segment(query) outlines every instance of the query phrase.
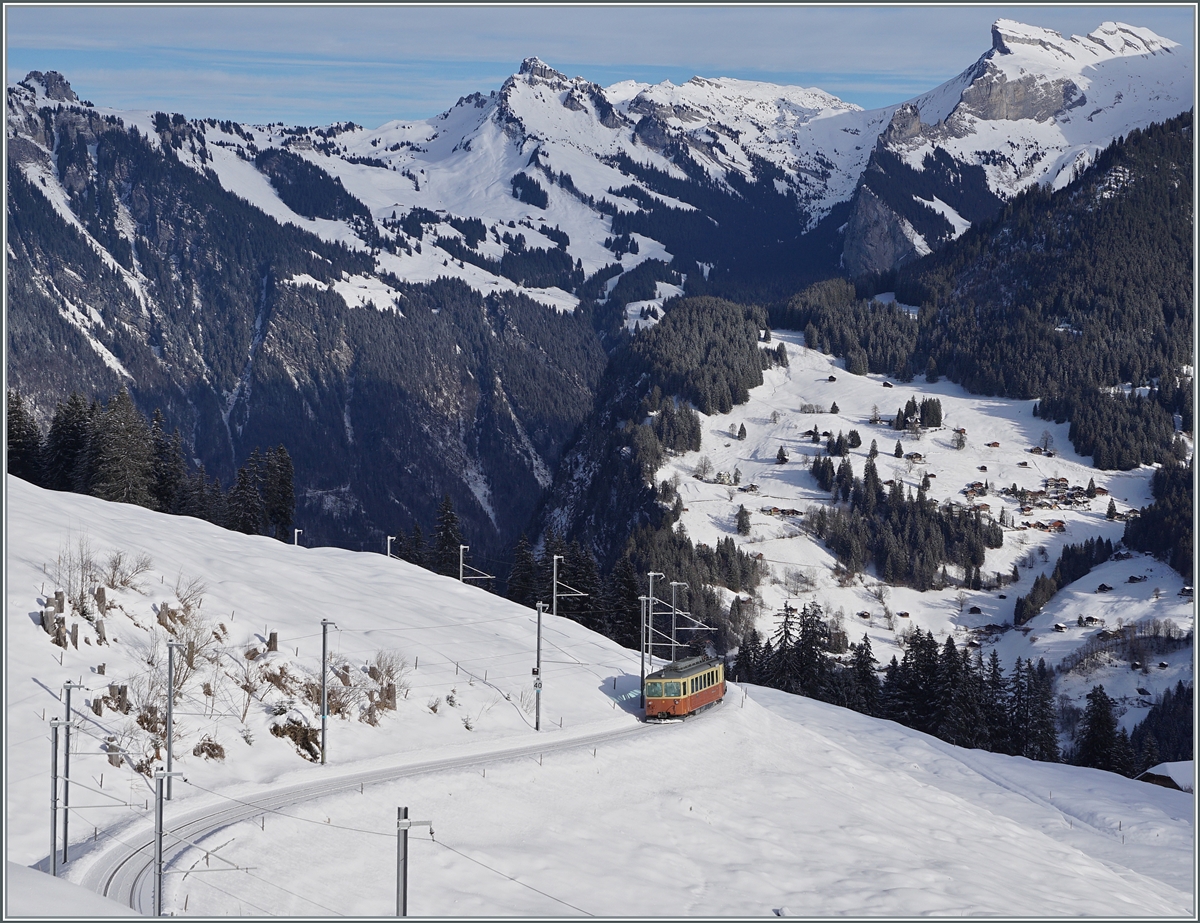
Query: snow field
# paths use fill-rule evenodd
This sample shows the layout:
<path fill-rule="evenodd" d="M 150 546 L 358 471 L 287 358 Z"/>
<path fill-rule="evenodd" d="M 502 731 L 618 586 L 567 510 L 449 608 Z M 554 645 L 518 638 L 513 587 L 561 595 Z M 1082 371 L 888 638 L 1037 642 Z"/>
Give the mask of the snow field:
<path fill-rule="evenodd" d="M 1050 916 L 1180 914 L 1190 909 L 1191 797 L 1104 773 L 955 748 L 918 733 L 774 690 L 732 685 L 723 705 L 683 724 L 651 727 L 633 740 L 546 756 L 542 764 L 530 757 L 376 786 L 291 809 L 298 821 L 274 815 L 212 836 L 232 862 L 257 866 L 253 876 L 170 878 L 169 903 L 208 914 L 245 913 L 266 905 L 292 915 L 320 913 L 322 907 L 359 915 L 391 914 L 395 897 L 395 807 L 407 804 L 412 818 L 433 821 L 436 845 L 422 827 L 410 833 L 409 909 L 414 916 L 569 916 L 581 912 L 610 916 L 757 916 L 782 907 L 803 916 L 854 915 L 992 914 Z"/>
<path fill-rule="evenodd" d="M 960 647 L 972 638 L 970 631 L 991 624 L 1011 624 L 1015 597 L 1029 593 L 1035 576 L 1051 573 L 1063 546 L 1099 536 L 1118 543 L 1125 524 L 1105 518 L 1109 496 L 1092 499 L 1089 508 L 1038 509 L 1023 515 L 1015 499 L 998 495 L 1002 486 L 1041 490 L 1049 477 L 1066 477 L 1071 485 L 1086 485 L 1090 477 L 1114 499 L 1120 512 L 1152 503 L 1149 466 L 1126 472 L 1097 470 L 1071 448 L 1067 426 L 1032 416 L 1034 402 L 977 396 L 946 380 L 930 385 L 922 377 L 885 389 L 882 375 L 849 375 L 842 361 L 805 347 L 801 333 L 773 330 L 771 346 L 786 343 L 790 367 L 765 370 L 763 385 L 750 391 L 750 400 L 726 415 L 702 416 L 702 449 L 670 457 L 656 475 L 656 482 L 678 475 L 685 511 L 680 522 L 693 541 L 712 545 L 731 535 L 745 553 L 762 554 L 772 573 L 760 586 L 759 632 L 769 637 L 785 600 L 820 603 L 827 614 L 841 613 L 850 642 L 868 635 L 881 666 L 902 653 L 897 636 L 906 630 L 932 631 L 941 642 L 951 632 Z M 925 473 L 931 475 L 930 499 L 971 504 L 960 491 L 972 482 L 988 480 L 990 515 L 997 519 L 1002 508 L 1019 523 L 1062 519 L 1064 533 L 1006 527 L 1003 547 L 987 550 L 984 576 L 1009 575 L 1016 562 L 1021 580 L 997 591 L 966 591 L 960 605 L 957 588 L 922 593 L 903 587 L 882 587 L 870 572 L 842 587 L 833 576 L 834 556 L 803 525 L 810 506 L 830 501 L 807 469 L 813 456 L 825 455 L 825 437 L 815 444 L 803 433 L 813 427 L 835 435 L 858 429 L 863 444 L 849 453 L 856 476 L 861 477 L 873 439 L 878 445 L 877 467 L 881 480 L 898 479 L 915 494 Z M 1148 556 L 1136 553 L 1131 561 L 1109 561 L 1058 594 L 1024 631 L 1008 631 L 995 644 L 1007 671 L 1015 660 L 1044 657 L 1049 668 L 1101 629 L 1076 626 L 1079 614 L 1104 617 L 1108 626 L 1159 617 L 1187 631 L 1194 623 L 1192 600 L 1178 595 L 1184 583 L 1179 574 Z M 1063 688 L 1080 701 L 1093 684 L 1119 676 L 1118 695 L 1133 695 L 1138 685 L 1154 694 L 1191 675 L 1188 652 L 1179 652 L 1171 669 L 1133 675 L 1127 666 Z M 894 431 L 888 422 L 911 397 L 940 399 L 944 426 L 916 437 Z M 741 471 L 741 487 L 758 484 L 757 494 L 691 476 L 702 456 L 709 457 L 715 472 Z M 750 536 L 736 534 L 736 512 L 741 504 L 752 514 Z M 1054 458 L 1029 452 L 1047 430 L 1053 438 Z M 920 452 L 926 460 L 916 463 L 892 456 L 898 438 L 905 454 Z M 839 413 L 799 413 L 805 403 L 829 410 L 836 401 Z M 966 448 L 954 450 L 952 440 L 956 429 L 966 428 Z M 762 507 L 800 510 L 802 517 L 765 514 Z M 781 444 L 790 454 L 789 463 L 778 465 L 775 457 Z M 729 433 L 744 422 L 748 437 L 742 442 Z M 1112 594 L 1094 594 L 1101 581 L 1116 587 Z M 1127 585 L 1129 574 L 1148 575 L 1146 583 Z M 1054 622 L 1068 622 L 1067 633 L 1052 632 Z M 884 421 L 877 426 L 869 422 L 875 407 Z M 1126 723 L 1145 716 L 1131 708 Z M 990 653 L 991 642 L 982 639 L 984 658 Z M 950 565 L 950 577 L 962 576 Z"/>
<path fill-rule="evenodd" d="M 266 729 L 282 697 L 270 691 L 246 719 L 254 743 L 241 739 L 237 717 L 199 720 L 186 714 L 197 692 L 187 687 L 176 717 L 184 737 L 175 763 L 189 781 L 177 783 L 167 816 L 277 790 L 280 786 L 435 759 L 468 758 L 470 765 L 325 797 L 219 830 L 202 843 L 249 872 L 168 877 L 167 907 L 188 914 L 390 914 L 394 911 L 395 807 L 407 804 L 412 819 L 433 820 L 439 846 L 419 827 L 410 836 L 410 909 L 414 915 L 754 915 L 782 908 L 801 914 L 1177 915 L 1191 912 L 1191 796 L 1103 773 L 954 748 L 914 731 L 773 690 L 732 685 L 723 705 L 685 723 L 644 727 L 629 738 L 532 757 L 495 752 L 540 741 L 520 703 L 533 657 L 533 623 L 528 609 L 376 554 L 301 548 L 217 529 L 207 523 L 40 489 L 10 477 L 7 482 L 6 809 L 9 860 L 33 865 L 46 859 L 47 716 L 59 714 L 61 682 L 82 677 L 91 690 L 139 672 L 161 587 L 198 575 L 209 583 L 202 608 L 227 625 L 231 649 L 262 648 L 266 630 L 279 630 L 279 653 L 261 655 L 274 668 L 312 669 L 319 655 L 320 617 L 334 619 L 330 651 L 354 666 L 379 649 L 395 649 L 421 663 L 409 672 L 410 694 L 376 726 L 330 719 L 330 766 L 315 766 Z M 543 729 L 547 745 L 604 730 L 636 729 L 637 656 L 565 620 L 545 618 Z M 98 556 L 113 548 L 154 556 L 143 593 L 120 591 L 106 619 L 111 645 L 55 648 L 34 620 L 44 564 L 77 544 L 84 533 Z M 135 809 L 80 809 L 72 820 L 72 859 L 64 877 L 80 882 L 99 857 L 150 826 L 145 779 L 107 765 L 97 739 L 124 716 L 92 717 L 79 692 L 72 778 L 137 804 Z M 226 746 L 223 763 L 192 757 L 190 743 L 207 731 Z M 194 868 L 203 857 L 194 850 L 180 855 L 173 870 Z M 102 680 L 90 671 L 102 659 L 107 667 Z"/>
<path fill-rule="evenodd" d="M 176 766 L 201 786 L 265 783 L 313 768 L 289 741 L 270 735 L 270 723 L 291 718 L 319 728 L 319 711 L 298 692 L 299 680 L 319 678 L 322 618 L 338 624 L 329 631 L 330 663 L 347 663 L 355 683 L 378 651 L 394 651 L 407 661 L 395 712 L 383 711 L 378 730 L 357 720 L 332 716 L 328 723 L 330 764 L 372 767 L 380 758 L 389 764 L 476 750 L 532 735 L 535 613 L 498 597 L 379 554 L 298 548 L 263 537 L 243 536 L 191 518 L 162 516 L 140 508 L 36 488 L 8 477 L 7 608 L 6 631 L 8 857 L 24 863 L 38 862 L 49 853 L 44 821 L 49 754 L 47 718 L 61 715 L 60 688 L 69 678 L 88 687 L 73 697 L 79 731 L 73 738 L 72 775 L 95 787 L 105 773 L 106 790 L 129 794 L 131 771 L 111 768 L 99 747 L 106 736 L 126 734 L 137 712 L 93 715 L 89 704 L 112 684 L 135 684 L 166 668 L 156 611 L 163 602 L 179 607 L 173 588 L 198 576 L 207 586 L 199 612 L 212 628 L 228 630 L 217 665 L 201 662 L 176 708 Z M 542 726 L 548 737 L 631 724 L 622 699 L 637 687 L 637 655 L 571 622 L 544 616 Z M 114 550 L 151 556 L 154 567 L 140 578 L 146 592 L 108 591 L 117 606 L 104 617 L 109 644 L 101 648 L 89 623 L 68 615 L 80 628 L 79 649 L 55 647 L 40 626 L 40 603 L 52 589 L 57 557 L 75 553 L 82 539 L 101 562 Z M 290 695 L 260 681 L 243 728 L 241 682 L 246 650 L 263 651 L 269 632 L 278 632 L 278 653 L 263 653 L 253 664 L 294 678 Z M 135 818 L 123 809 L 83 812 L 72 828 L 73 836 Z M 192 756 L 192 747 L 206 734 L 222 745 L 228 755 L 223 763 Z M 139 815 L 150 788 L 133 778 Z M 147 665 L 158 638 L 158 671 Z M 216 688 L 211 699 L 200 688 L 206 680 Z"/>

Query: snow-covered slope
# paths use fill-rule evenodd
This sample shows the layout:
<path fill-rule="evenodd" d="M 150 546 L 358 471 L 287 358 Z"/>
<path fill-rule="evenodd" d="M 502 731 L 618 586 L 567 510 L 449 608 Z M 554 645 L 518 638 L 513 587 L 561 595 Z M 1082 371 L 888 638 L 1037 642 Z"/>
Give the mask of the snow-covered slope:
<path fill-rule="evenodd" d="M 1109 21 L 1088 35 L 1066 38 L 1053 31 L 1002 19 L 993 26 L 993 48 L 959 78 L 913 101 L 927 130 L 909 143 L 897 142 L 892 146 L 916 170 L 936 144 L 960 161 L 983 166 L 992 190 L 1009 196 L 1039 181 L 1060 189 L 1110 141 L 1134 128 L 1172 117 L 1192 105 L 1192 63 L 1176 43 L 1145 29 Z M 971 79 L 948 110 L 953 93 L 969 74 Z"/>
<path fill-rule="evenodd" d="M 958 646 L 979 645 L 985 658 L 994 646 L 1008 671 L 1016 659 L 1044 659 L 1050 669 L 1118 624 L 1169 624 L 1185 634 L 1194 627 L 1193 599 L 1180 595 L 1184 579 L 1167 565 L 1141 553 L 1105 563 L 1055 596 L 1042 612 L 1020 629 L 1012 629 L 1014 603 L 1041 573 L 1051 574 L 1063 546 L 1099 537 L 1119 544 L 1125 523 L 1105 518 L 1110 498 L 1121 515 L 1150 504 L 1152 467 L 1123 471 L 1099 471 L 1070 447 L 1067 426 L 1032 416 L 1034 402 L 978 397 L 945 380 L 933 385 L 921 380 L 886 388 L 882 376 L 847 374 L 844 362 L 804 347 L 801 334 L 774 330 L 773 339 L 786 345 L 790 366 L 764 371 L 764 385 L 750 390 L 750 400 L 729 414 L 704 417 L 701 449 L 671 457 L 655 476 L 655 484 L 676 476 L 685 509 L 680 522 L 693 541 L 715 547 L 719 539 L 733 538 L 744 552 L 762 556 L 771 573 L 762 586 L 757 628 L 770 637 L 785 602 L 817 602 L 857 642 L 866 633 L 881 664 L 902 655 L 901 641 L 908 631 L 932 631 L 940 642 L 952 634 Z M 825 437 L 815 444 L 806 433 L 814 426 L 820 433 L 859 432 L 863 444 L 848 453 L 855 475 L 860 478 L 873 442 L 878 446 L 878 475 L 915 493 L 927 473 L 930 500 L 955 502 L 997 520 L 1005 511 L 1004 545 L 988 551 L 982 570 L 989 580 L 1019 570 L 1020 581 L 990 590 L 918 590 L 884 585 L 868 573 L 845 585 L 835 577 L 833 554 L 804 526 L 813 509 L 831 500 L 808 469 L 813 457 L 826 455 Z M 1154 696 L 1193 676 L 1191 650 L 1183 648 L 1135 671 L 1124 658 L 1104 658 L 1058 677 L 1058 691 L 1082 705 L 1091 686 L 1100 683 L 1127 708 L 1121 723 L 1128 729 L 1142 719 Z M 889 422 L 910 397 L 939 399 L 943 409 L 943 426 L 918 436 L 894 431 Z M 1025 513 L 1010 488 L 1047 492 L 1048 478 L 1065 478 L 1070 487 L 1084 488 L 1091 479 L 1102 493 L 1092 500 L 1036 499 L 1037 506 Z M 741 505 L 750 512 L 750 535 L 737 535 L 736 514 Z M 692 476 L 701 457 L 709 458 L 715 475 L 702 481 Z M 1047 434 L 1055 450 L 1052 457 L 1030 452 Z M 988 494 L 967 498 L 967 489 L 987 481 Z M 953 448 L 956 429 L 965 429 L 965 449 Z M 920 460 L 893 456 L 898 440 L 905 456 L 918 452 Z M 739 487 L 718 481 L 738 471 Z M 790 456 L 786 465 L 776 463 L 781 445 Z M 1112 593 L 1096 594 L 1101 582 L 1116 588 Z M 1086 626 L 1076 624 L 1082 615 L 1100 620 Z M 730 433 L 745 424 L 745 441 Z M 824 412 L 801 413 L 806 405 Z M 962 577 L 953 566 L 948 576 Z"/>
<path fill-rule="evenodd" d="M 278 219 L 361 249 L 371 243 L 351 222 L 301 215 L 289 208 L 254 163 L 256 152 L 284 146 L 335 177 L 372 212 L 382 238 L 403 246 L 377 248 L 377 270 L 414 282 L 455 275 L 482 292 L 521 288 L 520 281 L 430 246 L 433 237 L 460 238 L 448 224 L 436 225 L 418 253 L 406 235 L 381 223 L 420 207 L 444 217 L 479 218 L 489 231 L 478 252 L 496 260 L 504 254 L 501 230 L 526 221 L 529 247 L 554 249 L 538 230 L 542 224 L 568 234 L 567 251 L 587 275 L 615 261 L 627 269 L 649 258 L 711 261 L 713 254 L 669 252 L 665 242 L 640 236 L 637 254 L 606 249 L 614 210 L 632 212 L 653 202 L 686 211 L 709 206 L 695 181 L 702 176 L 735 201 L 743 197 L 746 182 L 771 190 L 773 215 L 792 234 L 811 229 L 837 205 L 855 199 L 857 209 L 847 226 L 845 265 L 852 274 L 890 267 L 929 251 L 996 209 L 999 201 L 1037 182 L 1063 185 L 1102 148 L 1131 129 L 1176 115 L 1192 105 L 1193 65 L 1175 42 L 1134 26 L 1107 21 L 1088 36 L 1065 38 L 1055 32 L 1001 18 L 992 29 L 992 48 L 954 79 L 905 103 L 865 111 L 822 90 L 725 78 L 694 77 L 681 85 L 620 82 L 606 89 L 581 77 L 570 78 L 532 56 L 497 90 L 472 93 L 430 120 L 390 122 L 373 130 L 345 122 L 323 127 L 245 126 L 209 119 L 188 123 L 197 133 L 190 144 L 172 144 L 178 158 L 200 171 L 213 170 L 223 185 Z M 79 104 L 66 81 L 51 71 L 8 88 L 9 135 L 41 144 L 44 163 L 54 160 L 53 143 L 40 135 L 39 107 Z M 895 174 L 882 155 L 897 157 L 905 169 L 921 174 L 938 155 L 956 165 L 902 206 L 884 193 L 882 212 L 869 195 L 854 196 L 864 179 L 880 195 L 879 171 Z M 160 145 L 157 114 L 92 108 L 95 118 L 118 118 Z M 541 184 L 548 198 L 544 206 L 514 198 L 512 180 L 520 172 Z M 562 286 L 543 286 L 528 293 L 556 309 L 570 309 L 578 299 Z M 629 164 L 657 171 L 677 186 L 631 174 Z M 883 224 L 892 225 L 889 244 L 863 242 Z M 891 184 L 912 185 L 912 177 L 889 175 Z M 18 144 L 15 158 L 28 163 L 28 151 Z M 906 208 L 936 223 L 933 231 Z M 979 178 L 955 173 L 978 168 Z"/>
<path fill-rule="evenodd" d="M 873 194 L 859 196 L 848 227 L 844 265 L 852 274 L 889 269 L 920 256 L 962 233 L 963 227 L 993 211 L 997 202 L 1039 183 L 1057 189 L 1069 183 L 1105 146 L 1134 129 L 1178 115 L 1193 105 L 1193 61 L 1176 43 L 1147 29 L 1105 21 L 1089 35 L 1066 38 L 1052 30 L 1000 18 L 992 27 L 992 48 L 957 77 L 889 112 L 890 120 L 863 180 Z M 908 223 L 907 246 L 894 232 L 889 235 L 899 246 L 880 245 L 880 226 L 900 226 Z M 918 234 L 910 229 L 921 222 L 923 208 L 946 219 Z M 934 186 L 942 195 L 911 195 L 911 188 L 929 184 L 935 174 Z"/>
<path fill-rule="evenodd" d="M 429 774 L 312 801 L 225 828 L 202 842 L 205 850 L 250 871 L 220 875 L 199 850 L 185 852 L 168 871 L 214 870 L 211 874 L 167 875 L 166 907 L 175 914 L 320 913 L 381 914 L 394 910 L 395 806 L 434 822 L 434 840 L 421 827 L 410 837 L 409 908 L 414 915 L 684 915 L 985 913 L 1007 915 L 1188 915 L 1192 907 L 1192 796 L 1104 773 L 958 749 L 898 726 L 771 690 L 731 686 L 723 705 L 690 722 L 653 728 L 610 744 Z M 165 633 L 153 610 L 191 598 L 192 615 L 165 619 L 179 632 L 205 619 L 221 634 L 215 668 L 200 654 L 179 700 L 176 768 L 183 771 L 165 820 L 197 806 L 249 801 L 286 783 L 437 756 L 467 755 L 537 738 L 522 707 L 534 639 L 533 612 L 376 554 L 293 547 L 123 505 L 36 489 L 10 476 L 6 484 L 6 858 L 25 865 L 44 861 L 49 717 L 62 713 L 58 692 L 65 680 L 77 680 L 72 778 L 88 788 L 73 793 L 72 856 L 64 877 L 78 882 L 100 854 L 150 826 L 145 779 L 108 763 L 99 747 L 109 735 L 129 745 L 128 716 L 89 705 L 112 684 L 128 684 L 133 699 L 161 667 Z M 633 727 L 637 657 L 571 622 L 545 618 L 543 740 L 564 741 L 573 733 Z M 312 708 L 272 684 L 311 674 L 320 653 L 320 618 L 338 622 L 330 637 L 334 664 L 350 664 L 353 688 L 367 688 L 360 664 L 383 648 L 407 657 L 410 692 L 373 725 L 331 717 L 329 766 L 313 765 L 267 728 L 292 718 L 313 724 Z M 114 551 L 153 557 L 133 588 L 108 591 L 105 647 L 91 624 L 77 616 L 79 647 L 56 648 L 38 623 L 38 605 L 87 550 L 103 566 Z M 221 676 L 263 666 L 262 683 L 247 701 Z M 206 760 L 191 749 L 206 736 L 224 746 L 224 760 Z M 187 590 L 194 577 L 208 584 L 202 602 Z M 262 651 L 277 630 L 278 652 Z"/>

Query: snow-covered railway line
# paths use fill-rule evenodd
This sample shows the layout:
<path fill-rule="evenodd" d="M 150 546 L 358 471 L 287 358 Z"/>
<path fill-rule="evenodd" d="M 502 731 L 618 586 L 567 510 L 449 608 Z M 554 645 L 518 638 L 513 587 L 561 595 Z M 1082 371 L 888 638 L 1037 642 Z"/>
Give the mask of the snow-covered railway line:
<path fill-rule="evenodd" d="M 294 805 L 347 791 L 356 787 L 488 763 L 506 761 L 617 741 L 643 732 L 649 726 L 638 724 L 597 733 L 566 737 L 559 734 L 534 744 L 499 749 L 453 758 L 426 761 L 313 781 L 229 803 L 224 796 L 216 795 L 219 800 L 174 819 L 168 809 L 165 828 L 175 835 L 164 835 L 163 857 L 165 869 L 177 870 L 184 856 L 204 839 L 231 825 Z M 119 843 L 94 860 L 78 883 L 147 915 L 153 905 L 154 869 L 154 836 L 152 827 L 123 837 Z"/>

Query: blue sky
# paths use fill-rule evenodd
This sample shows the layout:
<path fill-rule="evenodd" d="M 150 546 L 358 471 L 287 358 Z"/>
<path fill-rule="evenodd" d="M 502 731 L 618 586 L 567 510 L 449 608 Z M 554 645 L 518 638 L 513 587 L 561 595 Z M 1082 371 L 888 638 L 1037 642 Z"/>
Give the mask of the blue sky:
<path fill-rule="evenodd" d="M 392 119 L 426 118 L 446 109 L 463 94 L 496 89 L 526 56 L 536 55 L 560 70 L 607 85 L 622 79 L 683 82 L 694 75 L 735 77 L 818 87 L 868 108 L 901 101 L 925 91 L 962 71 L 990 47 L 989 25 L 1001 16 L 1070 33 L 1085 34 L 1107 19 L 1145 26 L 1194 52 L 1194 8 L 1190 5 L 1092 6 L 1011 5 L 915 6 L 738 6 L 369 5 L 353 7 L 301 6 L 44 6 L 5 6 L 6 78 L 11 84 L 31 70 L 59 70 L 82 97 L 102 106 L 179 111 L 191 117 L 221 117 L 256 123 L 321 124 L 348 119 L 372 128 Z"/>

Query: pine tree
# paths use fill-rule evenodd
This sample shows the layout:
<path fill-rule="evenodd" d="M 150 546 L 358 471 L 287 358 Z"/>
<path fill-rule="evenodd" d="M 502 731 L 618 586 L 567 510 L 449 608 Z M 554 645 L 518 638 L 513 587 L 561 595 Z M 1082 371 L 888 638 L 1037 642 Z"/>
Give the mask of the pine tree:
<path fill-rule="evenodd" d="M 641 593 L 633 564 L 627 553 L 619 559 L 608 580 L 604 595 L 610 637 L 624 647 L 636 650 L 640 642 L 641 622 L 639 597 Z"/>
<path fill-rule="evenodd" d="M 262 530 L 265 519 L 265 511 L 259 488 L 259 481 L 256 460 L 253 456 L 238 469 L 234 486 L 229 495 L 226 524 L 228 528 L 247 534 L 259 534 Z"/>
<path fill-rule="evenodd" d="M 750 515 L 744 505 L 740 505 L 736 517 L 736 528 L 739 535 L 749 535 L 751 526 Z"/>
<path fill-rule="evenodd" d="M 1051 762 L 1058 762 L 1060 758 L 1057 736 L 1052 679 L 1044 660 L 1040 658 L 1035 670 L 1029 672 L 1028 683 L 1030 725 L 1027 737 L 1026 756 L 1032 759 Z"/>
<path fill-rule="evenodd" d="M 832 404 L 830 408 L 830 414 L 839 414 L 840 410 L 838 405 L 835 400 Z"/>
<path fill-rule="evenodd" d="M 18 390 L 10 388 L 7 392 L 7 472 L 34 484 L 42 484 L 44 480 L 43 445 L 41 432 L 32 414 L 28 409 Z"/>
<path fill-rule="evenodd" d="M 869 459 L 874 459 L 878 457 L 879 453 L 876 440 L 872 439 L 868 455 Z"/>
<path fill-rule="evenodd" d="M 153 449 L 153 482 L 151 491 L 156 509 L 163 512 L 177 513 L 180 503 L 180 495 L 186 475 L 186 464 L 184 459 L 181 438 L 177 428 L 170 437 L 165 432 L 162 411 L 156 409 L 151 426 L 151 438 Z"/>
<path fill-rule="evenodd" d="M 743 422 L 739 427 L 737 433 L 737 439 L 744 441 L 747 437 L 747 431 Z"/>
<path fill-rule="evenodd" d="M 788 460 L 788 456 L 782 444 L 779 448 L 776 459 L 777 464 L 785 464 Z"/>
<path fill-rule="evenodd" d="M 154 504 L 151 494 L 153 474 L 153 446 L 145 419 L 135 406 L 126 389 L 122 387 L 96 419 L 89 442 L 90 477 L 88 481 L 88 493 L 101 499 L 150 507 Z"/>
<path fill-rule="evenodd" d="M 1029 693 L 1029 665 L 1019 657 L 1015 661 L 1009 683 L 1008 708 L 1008 754 L 1022 756 L 1026 754 L 1028 746 L 1031 721 Z"/>
<path fill-rule="evenodd" d="M 816 603 L 810 603 L 802 607 L 797 623 L 796 639 L 792 649 L 792 669 L 794 686 L 792 691 L 815 698 L 822 696 L 830 670 L 830 659 L 828 654 L 829 630 L 822 617 L 821 607 Z"/>
<path fill-rule="evenodd" d="M 946 734 L 950 721 L 951 710 L 960 685 L 962 668 L 961 660 L 952 635 L 948 634 L 939 654 L 933 684 L 930 693 L 933 707 L 932 724 L 935 733 L 944 739 L 949 739 Z"/>
<path fill-rule="evenodd" d="M 442 575 L 457 577 L 459 572 L 460 546 L 464 544 L 457 515 L 448 492 L 439 506 L 432 554 L 431 569 Z"/>
<path fill-rule="evenodd" d="M 759 682 L 759 670 L 762 654 L 762 642 L 761 637 L 755 629 L 750 628 L 739 645 L 735 670 L 736 682 L 755 683 Z"/>
<path fill-rule="evenodd" d="M 1115 504 L 1115 500 L 1110 498 L 1106 513 L 1106 518 L 1109 520 L 1114 520 L 1117 515 L 1117 508 Z"/>
<path fill-rule="evenodd" d="M 403 553 L 405 557 L 409 562 L 422 567 L 428 567 L 429 549 L 419 522 L 414 522 L 411 534 L 404 544 Z"/>
<path fill-rule="evenodd" d="M 899 458 L 903 458 L 904 453 L 901 441 L 897 440 L 893 453 L 894 457 Z"/>
<path fill-rule="evenodd" d="M 854 678 L 857 702 L 856 709 L 868 715 L 875 715 L 879 714 L 880 698 L 880 683 L 875 670 L 876 660 L 873 655 L 869 638 L 865 633 L 862 642 L 851 646 L 852 652 L 850 669 Z"/>
<path fill-rule="evenodd" d="M 281 443 L 273 450 L 268 451 L 265 466 L 264 491 L 264 502 L 267 525 L 277 539 L 288 542 L 292 537 L 291 531 L 295 510 L 294 475 L 292 462 L 285 446 Z"/>
<path fill-rule="evenodd" d="M 532 608 L 537 601 L 535 597 L 537 574 L 537 563 L 524 532 L 519 537 L 513 549 L 513 567 L 509 574 L 506 586 L 508 598 L 522 605 Z"/>
<path fill-rule="evenodd" d="M 977 749 L 989 749 L 990 741 L 985 714 L 985 695 L 984 682 L 968 648 L 964 648 L 960 654 L 959 680 L 943 718 L 939 733 L 942 739 L 958 746 Z"/>
<path fill-rule="evenodd" d="M 46 441 L 44 461 L 45 469 L 45 486 L 51 489 L 63 491 L 72 490 L 77 461 L 85 449 L 88 439 L 90 415 L 87 401 L 78 392 L 72 391 L 66 402 L 57 404 Z"/>
<path fill-rule="evenodd" d="M 1117 744 L 1117 726 L 1112 699 L 1106 694 L 1102 685 L 1096 685 L 1087 696 L 1087 704 L 1080 725 L 1075 755 L 1075 764 L 1105 770 L 1114 770 L 1114 749 Z"/>
<path fill-rule="evenodd" d="M 982 678 L 982 703 L 983 719 L 987 732 L 989 743 L 989 749 L 995 752 L 1008 752 L 1007 688 L 998 654 L 993 647 L 989 658 L 987 667 Z"/>
<path fill-rule="evenodd" d="M 1111 769 L 1112 771 L 1131 778 L 1137 774 L 1136 767 L 1136 757 L 1131 744 L 1129 734 L 1124 728 L 1120 728 L 1117 733 L 1113 745 Z"/>

